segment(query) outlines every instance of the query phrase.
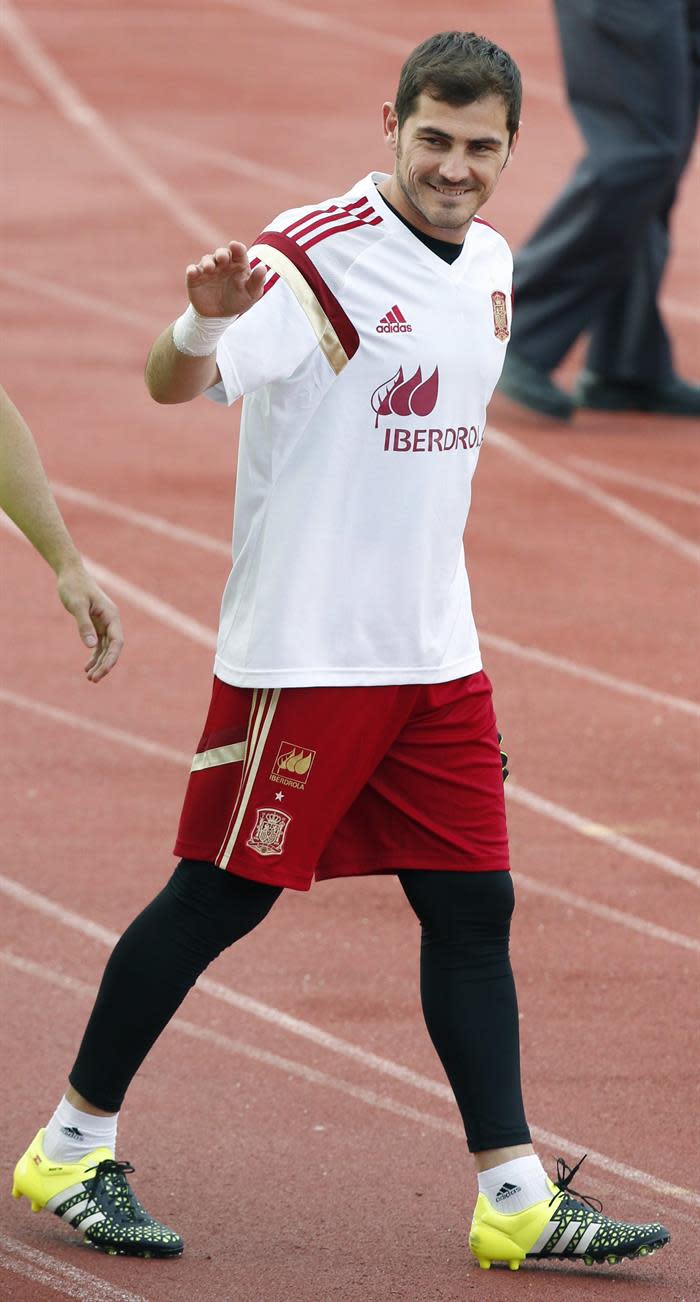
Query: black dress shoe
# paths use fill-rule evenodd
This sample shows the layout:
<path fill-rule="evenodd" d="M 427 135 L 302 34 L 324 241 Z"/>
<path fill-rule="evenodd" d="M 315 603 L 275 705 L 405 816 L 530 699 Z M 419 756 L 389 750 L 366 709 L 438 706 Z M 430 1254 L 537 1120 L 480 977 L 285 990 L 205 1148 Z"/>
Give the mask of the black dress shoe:
<path fill-rule="evenodd" d="M 652 386 L 632 382 L 613 380 L 585 369 L 580 375 L 574 389 L 573 398 L 577 406 L 596 410 L 648 412 L 690 417 L 700 417 L 700 386 L 688 383 L 676 377 Z"/>
<path fill-rule="evenodd" d="M 575 409 L 574 403 L 568 394 L 554 384 L 546 371 L 532 364 L 509 349 L 507 353 L 504 368 L 497 386 L 498 390 L 517 403 L 543 415 L 564 421 L 570 419 Z"/>

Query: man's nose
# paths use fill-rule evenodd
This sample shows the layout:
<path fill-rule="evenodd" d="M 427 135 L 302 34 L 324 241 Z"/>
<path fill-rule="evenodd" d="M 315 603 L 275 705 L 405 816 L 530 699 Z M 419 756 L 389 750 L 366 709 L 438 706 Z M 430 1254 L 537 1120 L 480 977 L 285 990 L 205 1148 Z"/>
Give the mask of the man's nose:
<path fill-rule="evenodd" d="M 458 186 L 462 183 L 469 184 L 469 169 L 462 155 L 456 151 L 441 159 L 439 171 L 444 183 Z"/>

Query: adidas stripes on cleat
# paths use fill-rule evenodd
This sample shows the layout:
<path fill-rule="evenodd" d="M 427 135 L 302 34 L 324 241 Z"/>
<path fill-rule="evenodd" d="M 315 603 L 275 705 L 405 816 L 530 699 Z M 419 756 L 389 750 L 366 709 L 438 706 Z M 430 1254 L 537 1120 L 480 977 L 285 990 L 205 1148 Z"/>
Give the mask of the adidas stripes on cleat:
<path fill-rule="evenodd" d="M 129 1163 L 116 1161 L 108 1148 L 98 1148 L 78 1163 L 62 1164 L 51 1162 L 43 1152 L 43 1128 L 15 1167 L 12 1191 L 14 1198 L 28 1197 L 34 1213 L 46 1208 L 65 1220 L 89 1243 L 106 1253 L 147 1257 L 173 1257 L 183 1252 L 183 1241 L 175 1232 L 152 1218 L 136 1199 L 126 1177 L 134 1169 Z"/>
<path fill-rule="evenodd" d="M 574 1260 L 589 1265 L 601 1263 L 617 1264 L 622 1258 L 646 1257 L 669 1241 L 670 1235 L 661 1224 L 632 1225 L 603 1216 L 598 1202 L 569 1190 L 572 1179 L 584 1158 L 572 1169 L 560 1158 L 557 1162 L 557 1182 L 548 1181 L 553 1197 L 548 1201 L 544 1200 L 521 1212 L 506 1214 L 494 1209 L 484 1194 L 478 1196 L 468 1242 L 481 1267 L 488 1270 L 493 1262 L 507 1263 L 511 1270 L 517 1270 L 523 1260 L 530 1259 Z"/>

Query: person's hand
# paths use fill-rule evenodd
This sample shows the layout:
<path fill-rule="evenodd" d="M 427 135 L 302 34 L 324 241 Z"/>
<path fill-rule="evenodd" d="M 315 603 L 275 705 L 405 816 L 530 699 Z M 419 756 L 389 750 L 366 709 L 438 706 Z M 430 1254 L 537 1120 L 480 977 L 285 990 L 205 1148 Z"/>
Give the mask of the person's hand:
<path fill-rule="evenodd" d="M 240 315 L 261 298 L 266 274 L 266 267 L 261 264 L 251 271 L 245 244 L 233 241 L 225 247 L 217 248 L 214 253 L 203 255 L 199 262 L 188 266 L 186 272 L 186 283 L 191 305 L 201 316 L 220 317 Z"/>
<path fill-rule="evenodd" d="M 107 675 L 117 662 L 123 646 L 124 640 L 118 609 L 83 566 L 77 567 L 73 566 L 59 572 L 57 580 L 59 597 L 68 612 L 75 618 L 80 636 L 85 644 L 93 649 L 91 657 L 85 666 L 85 672 L 89 681 L 97 683 Z"/>

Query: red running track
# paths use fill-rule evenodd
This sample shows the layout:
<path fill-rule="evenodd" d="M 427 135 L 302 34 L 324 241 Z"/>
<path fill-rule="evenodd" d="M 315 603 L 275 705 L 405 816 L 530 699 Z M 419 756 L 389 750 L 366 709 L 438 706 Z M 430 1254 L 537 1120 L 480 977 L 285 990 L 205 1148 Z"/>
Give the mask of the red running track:
<path fill-rule="evenodd" d="M 137 1165 L 136 1190 L 150 1208 L 183 1230 L 187 1254 L 174 1264 L 105 1258 L 80 1245 L 57 1220 L 0 1200 L 0 1295 L 20 1302 L 242 1299 L 246 1302 L 455 1302 L 466 1297 L 696 1299 L 697 1183 L 697 845 L 694 818 L 698 765 L 697 428 L 656 418 L 578 416 L 573 427 L 540 426 L 497 399 L 477 479 L 468 545 L 477 616 L 513 768 L 508 815 L 520 895 L 513 949 L 520 991 L 527 1105 L 544 1157 L 590 1155 L 580 1183 L 617 1215 L 666 1221 L 674 1243 L 659 1256 L 607 1270 L 529 1265 L 516 1276 L 480 1272 L 465 1248 L 474 1186 L 457 1119 L 418 1012 L 416 925 L 393 879 L 337 883 L 281 899 L 265 926 L 220 960 L 163 1037 L 134 1084 L 121 1124 L 120 1151 Z M 393 92 L 401 56 L 428 32 L 422 5 L 325 3 L 321 11 L 279 0 L 152 4 L 12 0 L 0 27 L 0 95 L 8 122 L 0 293 L 7 336 L 3 381 L 35 430 L 70 525 L 88 556 L 111 572 L 129 636 L 120 668 L 96 690 L 81 679 L 82 649 L 53 595 L 51 575 L 20 538 L 2 531 L 3 855 L 1 874 L 2 1152 L 5 1171 L 56 1105 L 111 939 L 164 881 L 188 763 L 209 695 L 211 636 L 226 568 L 236 438 L 231 416 L 205 405 L 163 410 L 148 401 L 140 375 L 151 337 L 181 310 L 183 266 L 222 238 L 252 239 L 271 212 L 336 191 L 383 161 L 377 104 Z M 522 64 L 528 89 L 522 145 L 487 215 L 517 246 L 562 182 L 579 147 L 561 92 L 555 36 L 545 0 L 522 6 L 496 0 L 467 19 L 505 44 Z M 696 159 L 677 205 L 665 300 L 681 372 L 698 377 Z M 431 28 L 464 25 L 464 9 L 447 3 L 432 14 Z"/>

